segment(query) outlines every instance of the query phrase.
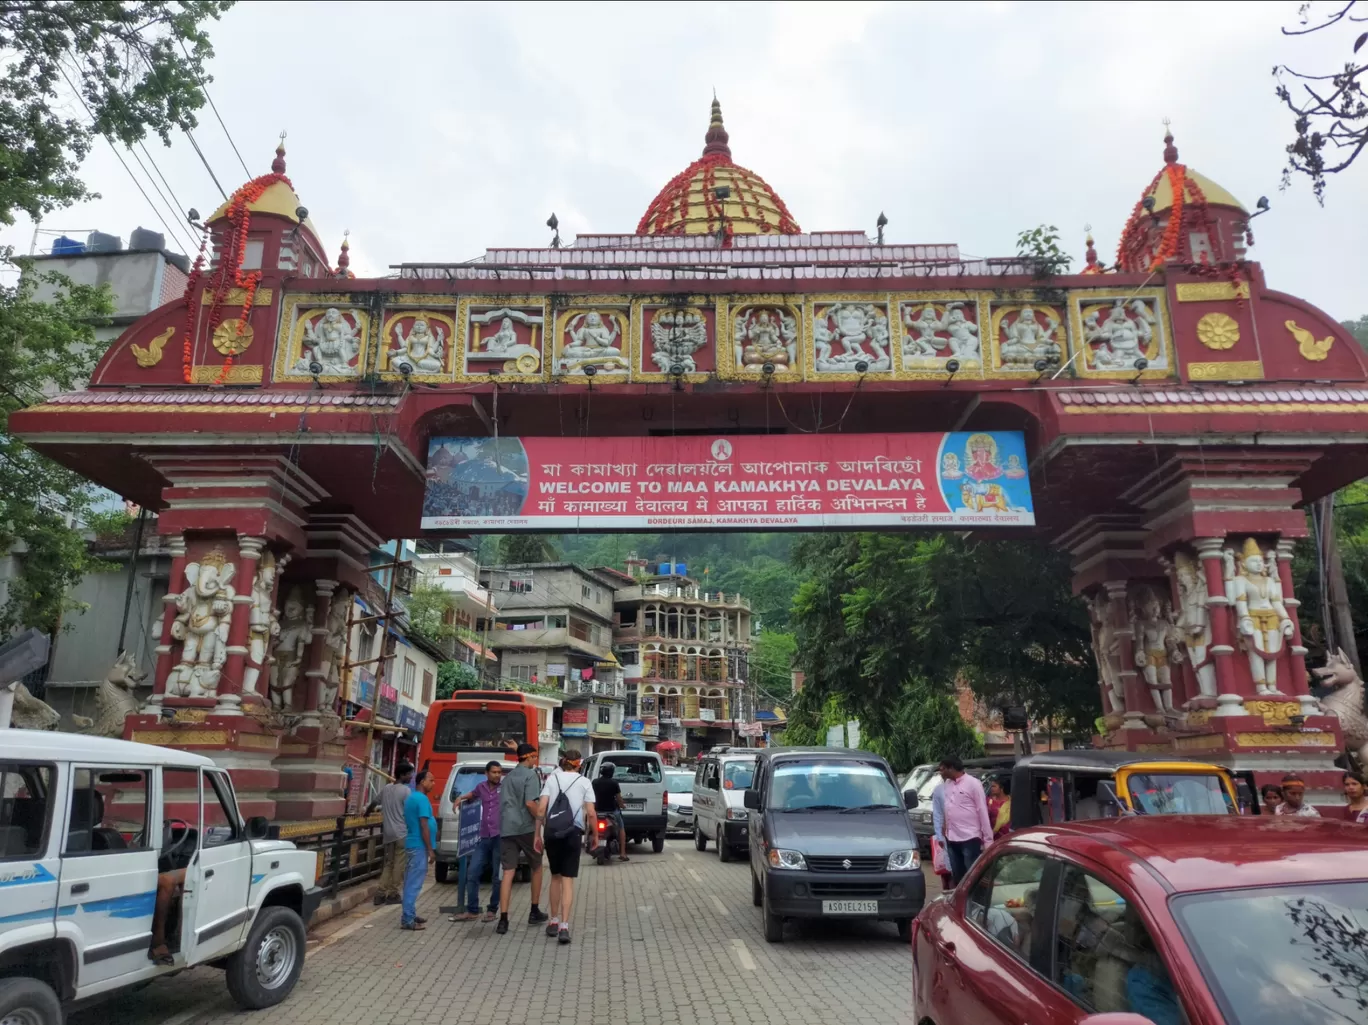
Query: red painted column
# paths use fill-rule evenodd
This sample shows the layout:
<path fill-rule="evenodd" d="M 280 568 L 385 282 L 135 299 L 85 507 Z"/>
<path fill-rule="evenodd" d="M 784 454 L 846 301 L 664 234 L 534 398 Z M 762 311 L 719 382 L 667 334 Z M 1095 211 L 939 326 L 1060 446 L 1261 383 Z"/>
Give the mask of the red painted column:
<path fill-rule="evenodd" d="M 1123 580 L 1108 580 L 1103 584 L 1108 598 L 1107 612 L 1116 635 L 1119 675 L 1123 683 L 1125 709 L 1121 728 L 1125 730 L 1146 728 L 1143 709 L 1149 700 L 1142 676 L 1134 661 L 1134 632 L 1129 613 L 1128 592 L 1127 582 Z"/>
<path fill-rule="evenodd" d="M 338 581 L 327 579 L 315 580 L 314 624 L 312 631 L 312 640 L 305 673 L 304 702 L 302 708 L 306 718 L 317 717 L 322 693 L 327 627 L 327 622 L 332 596 L 338 585 Z"/>
<path fill-rule="evenodd" d="M 1315 699 L 1310 696 L 1308 674 L 1305 664 L 1306 648 L 1304 644 L 1299 618 L 1300 601 L 1295 595 L 1292 574 L 1292 559 L 1294 543 L 1291 538 L 1280 538 L 1277 544 L 1278 568 L 1283 596 L 1283 601 L 1293 625 L 1293 637 L 1287 640 L 1289 647 L 1289 678 L 1278 680 L 1278 689 L 1283 693 L 1296 697 L 1302 705 L 1302 711 L 1304 715 L 1321 714 Z"/>
<path fill-rule="evenodd" d="M 148 714 L 160 714 L 169 676 L 174 667 L 172 628 L 177 612 L 175 602 L 178 595 L 187 585 L 185 570 L 187 563 L 187 546 L 183 536 L 178 534 L 168 538 L 167 545 L 172 554 L 167 593 L 163 598 L 164 606 L 163 626 L 160 642 L 156 649 L 157 656 L 153 689 L 146 708 Z"/>
<path fill-rule="evenodd" d="M 235 592 L 229 628 L 225 663 L 221 672 L 217 692 L 217 704 L 213 713 L 220 715 L 241 715 L 242 694 L 241 689 L 247 651 L 246 645 L 249 628 L 250 610 L 253 598 L 252 587 L 265 542 L 262 537 L 242 537 L 238 539 L 239 557 L 233 583 Z"/>
<path fill-rule="evenodd" d="M 1234 661 L 1236 653 L 1233 641 L 1233 628 L 1230 612 L 1231 603 L 1226 594 L 1223 567 L 1224 538 L 1199 538 L 1194 541 L 1206 578 L 1212 637 L 1211 651 L 1216 671 L 1218 696 L 1215 716 L 1247 715 L 1243 702 L 1245 689 L 1241 686 L 1242 678 Z"/>

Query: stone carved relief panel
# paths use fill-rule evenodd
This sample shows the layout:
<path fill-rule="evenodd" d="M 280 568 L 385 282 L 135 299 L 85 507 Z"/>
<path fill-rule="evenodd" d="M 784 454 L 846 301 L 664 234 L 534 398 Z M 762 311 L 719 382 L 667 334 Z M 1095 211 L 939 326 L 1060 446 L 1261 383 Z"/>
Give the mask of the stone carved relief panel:
<path fill-rule="evenodd" d="M 455 309 L 424 308 L 420 309 L 387 309 L 381 335 L 377 370 L 384 376 L 397 378 L 408 377 L 416 380 L 445 381 L 450 379 L 457 343 Z"/>
<path fill-rule="evenodd" d="M 365 371 L 371 321 L 369 312 L 347 301 L 347 296 L 292 296 L 287 299 L 283 323 L 287 326 L 277 346 L 276 379 L 343 381 L 359 379 Z"/>
<path fill-rule="evenodd" d="M 708 374 L 717 369 L 715 342 L 716 310 L 710 306 L 682 304 L 646 304 L 641 307 L 639 318 L 642 334 L 639 347 L 640 357 L 637 361 L 637 375 L 648 377 L 655 375 L 680 376 Z"/>
<path fill-rule="evenodd" d="M 1134 379 L 1138 375 L 1147 378 L 1170 377 L 1174 363 L 1166 313 L 1160 290 L 1148 289 L 1121 295 L 1096 294 L 1071 296 L 1070 313 L 1074 350 L 1071 368 L 1077 376 Z"/>
<path fill-rule="evenodd" d="M 979 323 L 979 308 L 976 300 L 965 297 L 948 298 L 930 297 L 899 302 L 898 308 L 901 366 L 904 371 L 931 371 L 938 374 L 946 372 L 946 366 L 952 358 L 958 365 L 958 372 L 976 372 L 982 368 L 982 342 Z"/>
<path fill-rule="evenodd" d="M 466 305 L 463 320 L 465 331 L 462 364 L 466 377 L 494 375 L 541 379 L 543 375 L 546 328 L 545 306 L 539 303 L 524 303 L 472 302 Z"/>
<path fill-rule="evenodd" d="M 631 367 L 631 305 L 625 297 L 615 297 L 603 302 L 590 305 L 573 305 L 557 313 L 555 323 L 553 375 L 569 377 L 593 377 L 599 380 L 628 380 Z"/>
<path fill-rule="evenodd" d="M 811 323 L 813 352 L 811 365 L 817 376 L 876 374 L 892 373 L 893 365 L 893 344 L 888 303 L 883 301 L 864 301 L 856 296 L 832 302 L 819 300 L 814 303 Z"/>
<path fill-rule="evenodd" d="M 1037 374 L 1057 369 L 1063 364 L 1067 333 L 1062 309 L 1056 305 L 1010 301 L 990 303 L 991 368 L 996 371 Z"/>
<path fill-rule="evenodd" d="M 769 363 L 774 374 L 789 378 L 798 376 L 802 371 L 800 348 L 802 312 L 799 307 L 781 303 L 757 302 L 733 307 L 730 311 L 730 345 L 728 354 L 734 369 L 747 376 L 763 374 L 765 365 Z"/>

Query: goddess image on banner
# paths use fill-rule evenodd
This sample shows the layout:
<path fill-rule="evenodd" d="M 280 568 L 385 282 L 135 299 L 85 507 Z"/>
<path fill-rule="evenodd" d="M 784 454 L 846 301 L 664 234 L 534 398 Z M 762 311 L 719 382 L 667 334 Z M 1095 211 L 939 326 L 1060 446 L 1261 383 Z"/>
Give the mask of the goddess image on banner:
<path fill-rule="evenodd" d="M 937 460 L 938 476 L 941 493 L 949 509 L 977 514 L 998 513 L 1010 519 L 1032 511 L 1023 434 L 1012 432 L 954 432 L 945 435 Z"/>

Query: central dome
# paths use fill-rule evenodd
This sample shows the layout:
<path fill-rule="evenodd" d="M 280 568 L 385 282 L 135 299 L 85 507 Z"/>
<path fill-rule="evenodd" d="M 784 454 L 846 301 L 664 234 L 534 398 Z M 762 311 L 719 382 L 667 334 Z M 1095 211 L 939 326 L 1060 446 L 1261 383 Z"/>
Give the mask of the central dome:
<path fill-rule="evenodd" d="M 638 235 L 716 234 L 720 231 L 727 237 L 738 234 L 799 234 L 800 230 L 782 200 L 760 176 L 732 161 L 719 103 L 715 97 L 702 156 L 669 181 L 648 207 L 635 230 Z"/>

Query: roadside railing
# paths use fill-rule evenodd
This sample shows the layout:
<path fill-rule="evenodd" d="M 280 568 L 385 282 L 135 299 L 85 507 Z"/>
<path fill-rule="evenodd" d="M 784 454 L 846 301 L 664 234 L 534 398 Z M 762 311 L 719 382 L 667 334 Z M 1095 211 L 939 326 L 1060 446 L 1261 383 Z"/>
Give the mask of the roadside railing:
<path fill-rule="evenodd" d="M 379 875 L 383 862 L 382 815 L 369 816 L 340 816 L 333 820 L 319 820 L 278 826 L 278 839 L 291 841 L 300 849 L 315 851 L 317 857 L 316 884 L 330 896 L 335 895 L 339 889 L 359 883 Z"/>

